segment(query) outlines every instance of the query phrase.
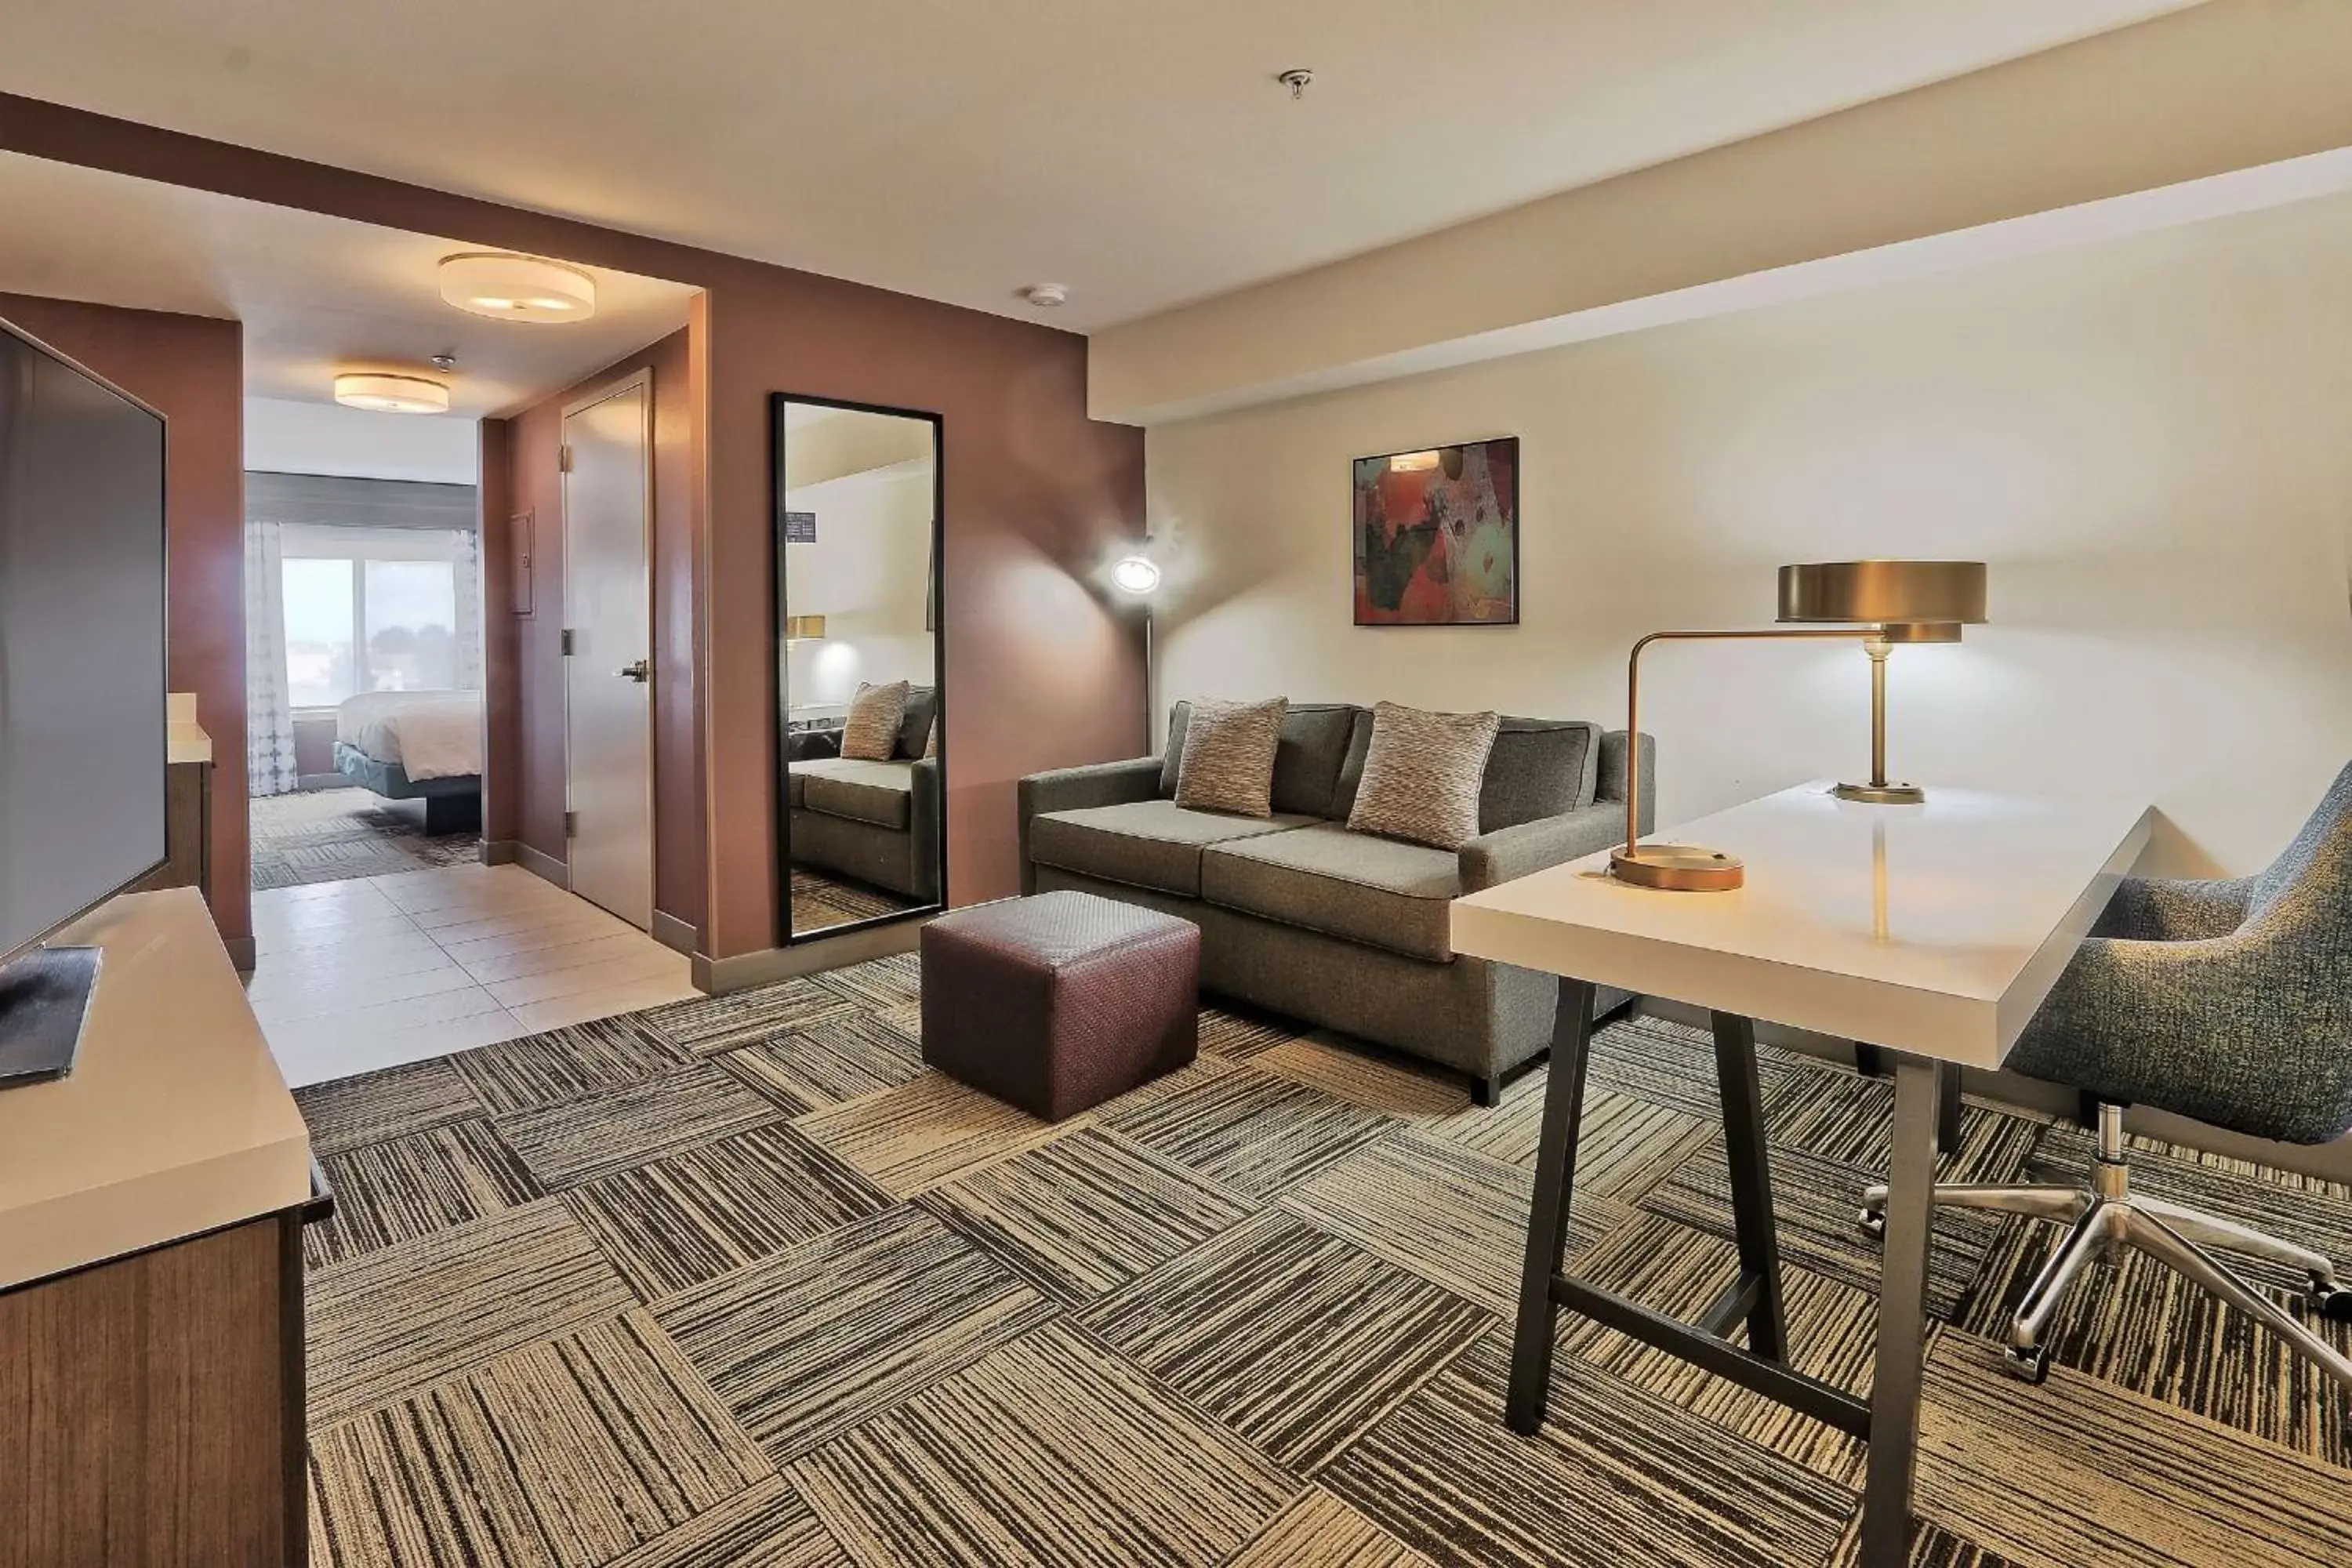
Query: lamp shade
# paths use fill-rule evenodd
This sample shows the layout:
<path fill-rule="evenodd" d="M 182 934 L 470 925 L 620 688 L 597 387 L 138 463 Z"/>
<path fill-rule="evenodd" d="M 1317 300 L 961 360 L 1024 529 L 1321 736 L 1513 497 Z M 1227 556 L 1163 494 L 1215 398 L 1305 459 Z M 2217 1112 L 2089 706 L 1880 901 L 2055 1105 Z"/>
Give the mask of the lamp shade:
<path fill-rule="evenodd" d="M 1781 566 L 1779 572 L 1779 620 L 1783 623 L 1878 624 L 1893 628 L 1920 628 L 1893 640 L 1947 640 L 1957 637 L 1958 626 L 1986 621 L 1987 570 L 1982 562 L 1874 560 Z"/>
<path fill-rule="evenodd" d="M 440 264 L 440 289 L 445 301 L 459 310 L 493 319 L 537 322 L 564 322 L 588 320 L 595 312 L 596 290 L 593 278 L 579 268 L 538 258 L 495 252 L 465 252 L 444 258 Z"/>
<path fill-rule="evenodd" d="M 785 637 L 787 641 L 823 639 L 825 636 L 825 616 L 822 615 L 801 615 L 787 616 L 785 624 Z"/>
<path fill-rule="evenodd" d="M 446 384 L 422 377 L 400 374 L 352 373 L 336 375 L 332 385 L 336 403 L 367 411 L 411 414 L 446 414 L 451 402 Z"/>

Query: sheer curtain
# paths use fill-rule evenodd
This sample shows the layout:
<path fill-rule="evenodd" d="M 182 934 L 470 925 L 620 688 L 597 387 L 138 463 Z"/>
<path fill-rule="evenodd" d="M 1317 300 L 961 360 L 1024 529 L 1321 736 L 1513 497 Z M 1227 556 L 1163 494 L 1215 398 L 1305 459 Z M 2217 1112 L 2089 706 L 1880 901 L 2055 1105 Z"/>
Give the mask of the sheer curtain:
<path fill-rule="evenodd" d="M 484 644 L 482 613 L 483 594 L 478 532 L 469 530 L 453 531 L 453 555 L 457 626 L 457 686 L 459 689 L 480 690 L 484 685 Z"/>
<path fill-rule="evenodd" d="M 299 787 L 299 776 L 296 762 L 285 637 L 281 525 L 272 521 L 247 522 L 246 572 L 247 722 L 249 795 L 257 797 L 293 792 Z"/>

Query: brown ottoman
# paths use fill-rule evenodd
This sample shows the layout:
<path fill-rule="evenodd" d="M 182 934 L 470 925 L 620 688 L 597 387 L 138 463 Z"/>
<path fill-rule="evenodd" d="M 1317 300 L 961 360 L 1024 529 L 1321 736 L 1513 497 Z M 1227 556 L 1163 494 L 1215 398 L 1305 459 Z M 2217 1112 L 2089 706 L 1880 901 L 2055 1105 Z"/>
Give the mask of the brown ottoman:
<path fill-rule="evenodd" d="M 937 917 L 921 932 L 922 1046 L 924 1061 L 957 1079 L 1047 1121 L 1062 1120 L 1193 1061 L 1196 1055 L 1200 931 L 1185 920 L 1076 891 L 1055 891 L 967 909 Z"/>

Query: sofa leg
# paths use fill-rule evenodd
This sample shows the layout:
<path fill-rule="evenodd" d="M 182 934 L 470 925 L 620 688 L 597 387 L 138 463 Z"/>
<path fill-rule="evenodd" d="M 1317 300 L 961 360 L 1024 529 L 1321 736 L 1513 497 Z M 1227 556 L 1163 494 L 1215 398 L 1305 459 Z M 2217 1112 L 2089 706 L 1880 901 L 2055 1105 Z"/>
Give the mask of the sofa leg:
<path fill-rule="evenodd" d="M 1475 1104 L 1481 1107 L 1490 1108 L 1498 1104 L 1501 1097 L 1501 1080 L 1499 1075 L 1472 1079 L 1472 1093 Z"/>

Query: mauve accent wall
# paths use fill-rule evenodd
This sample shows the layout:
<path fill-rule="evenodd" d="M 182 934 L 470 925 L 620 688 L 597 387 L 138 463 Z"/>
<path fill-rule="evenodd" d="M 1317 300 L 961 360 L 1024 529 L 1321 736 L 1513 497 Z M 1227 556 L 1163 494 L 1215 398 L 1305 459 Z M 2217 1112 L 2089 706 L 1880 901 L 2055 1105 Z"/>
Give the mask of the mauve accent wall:
<path fill-rule="evenodd" d="M 246 737 L 241 328 L 234 321 L 0 293 L 0 316 L 150 404 L 167 419 L 168 656 L 170 689 L 197 694 L 199 720 L 214 745 L 210 901 L 221 935 L 239 943 L 251 939 Z"/>
<path fill-rule="evenodd" d="M 708 290 L 700 308 L 708 331 L 689 336 L 690 380 L 708 395 L 707 443 L 694 479 L 705 495 L 694 582 L 706 861 L 700 951 L 717 959 L 758 952 L 778 942 L 773 647 L 766 395 L 774 390 L 935 411 L 944 416 L 948 805 L 950 900 L 963 903 L 1012 892 L 1016 886 L 1014 784 L 1029 771 L 1138 754 L 1146 744 L 1140 627 L 1106 604 L 1090 580 L 1120 542 L 1142 532 L 1142 433 L 1086 418 L 1086 341 L 1069 333 L 822 277 L 0 94 L 0 148 L 390 226 L 684 281 Z M 485 465 L 485 512 L 503 520 L 494 498 Z"/>
<path fill-rule="evenodd" d="M 693 597 L 695 542 L 701 530 L 695 492 L 695 420 L 688 329 L 683 329 L 504 420 L 508 489 L 497 526 L 504 531 L 512 515 L 527 511 L 533 516 L 533 613 L 513 617 L 515 654 L 489 663 L 490 684 L 511 684 L 518 761 L 513 837 L 556 860 L 568 858 L 562 821 L 566 794 L 565 671 L 560 636 L 563 624 L 564 564 L 560 450 L 563 410 L 643 368 L 652 372 L 654 433 L 651 533 L 656 869 L 655 907 L 699 931 L 706 906 L 702 795 L 695 762 Z M 509 541 L 500 561 L 512 559 Z"/>

